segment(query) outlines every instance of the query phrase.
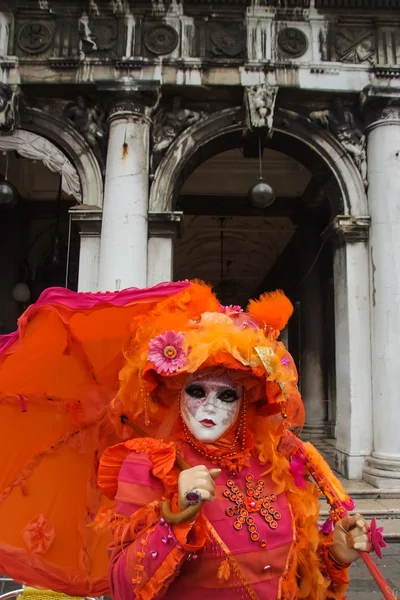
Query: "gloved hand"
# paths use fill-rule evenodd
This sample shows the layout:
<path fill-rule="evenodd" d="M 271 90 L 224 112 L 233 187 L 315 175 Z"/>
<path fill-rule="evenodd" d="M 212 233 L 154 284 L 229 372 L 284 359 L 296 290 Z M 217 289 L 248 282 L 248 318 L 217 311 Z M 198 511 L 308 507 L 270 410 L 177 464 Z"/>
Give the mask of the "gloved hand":
<path fill-rule="evenodd" d="M 214 481 L 221 472 L 221 468 L 209 469 L 202 465 L 199 465 L 183 471 L 179 474 L 178 485 L 178 505 L 181 510 L 185 509 L 189 504 L 185 497 L 185 494 L 193 490 L 197 491 L 200 495 L 202 501 L 210 501 L 214 500 L 215 494 L 215 485 Z"/>
<path fill-rule="evenodd" d="M 342 519 L 336 523 L 333 535 L 333 543 L 329 550 L 331 557 L 337 562 L 341 564 L 351 563 L 359 558 L 358 550 L 372 552 L 372 545 L 369 539 L 368 533 L 368 526 L 363 516 L 356 514 Z"/>

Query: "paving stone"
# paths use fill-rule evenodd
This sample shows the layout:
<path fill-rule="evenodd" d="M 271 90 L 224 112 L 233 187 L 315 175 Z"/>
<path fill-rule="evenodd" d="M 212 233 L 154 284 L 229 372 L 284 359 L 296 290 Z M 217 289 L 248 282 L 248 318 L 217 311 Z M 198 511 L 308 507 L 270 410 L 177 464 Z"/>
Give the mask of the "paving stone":
<path fill-rule="evenodd" d="M 371 600 L 369 599 L 381 600 L 382 594 L 370 574 L 365 564 L 361 561 L 358 561 L 350 567 L 350 583 L 347 595 L 347 600 Z M 400 599 L 400 544 L 394 543 L 383 549 L 383 556 L 382 561 L 373 555 L 374 562 L 378 565 L 381 571 L 387 580 L 396 598 Z"/>

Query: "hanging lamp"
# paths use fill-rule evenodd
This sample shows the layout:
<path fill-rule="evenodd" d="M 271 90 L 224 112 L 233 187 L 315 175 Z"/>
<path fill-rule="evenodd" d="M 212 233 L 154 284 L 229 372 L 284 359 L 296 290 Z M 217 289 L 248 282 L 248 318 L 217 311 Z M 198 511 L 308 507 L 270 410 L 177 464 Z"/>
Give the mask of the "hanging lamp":
<path fill-rule="evenodd" d="M 261 136 L 259 136 L 259 177 L 253 185 L 249 189 L 248 194 L 250 201 L 251 205 L 255 208 L 264 209 L 272 205 L 275 199 L 275 194 L 273 188 L 267 183 L 263 177 L 262 172 L 262 157 Z"/>
<path fill-rule="evenodd" d="M 4 180 L 0 184 L 0 207 L 7 209 L 12 209 L 18 204 L 19 194 L 15 186 L 8 181 L 8 169 L 9 157 L 6 151 L 6 164 Z"/>

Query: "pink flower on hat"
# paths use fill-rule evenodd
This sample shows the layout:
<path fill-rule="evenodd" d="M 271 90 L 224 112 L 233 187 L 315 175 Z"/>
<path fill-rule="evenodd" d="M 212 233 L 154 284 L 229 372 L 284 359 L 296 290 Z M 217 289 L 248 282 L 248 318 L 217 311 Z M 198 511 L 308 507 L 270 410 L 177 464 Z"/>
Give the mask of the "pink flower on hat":
<path fill-rule="evenodd" d="M 157 373 L 162 374 L 170 374 L 177 371 L 183 367 L 186 361 L 186 356 L 183 350 L 184 337 L 181 332 L 168 331 L 151 340 L 149 344 L 148 360 L 152 362 L 156 368 Z"/>
<path fill-rule="evenodd" d="M 220 305 L 221 312 L 229 315 L 233 313 L 242 313 L 243 311 L 243 309 L 238 305 L 230 305 L 228 306 Z"/>

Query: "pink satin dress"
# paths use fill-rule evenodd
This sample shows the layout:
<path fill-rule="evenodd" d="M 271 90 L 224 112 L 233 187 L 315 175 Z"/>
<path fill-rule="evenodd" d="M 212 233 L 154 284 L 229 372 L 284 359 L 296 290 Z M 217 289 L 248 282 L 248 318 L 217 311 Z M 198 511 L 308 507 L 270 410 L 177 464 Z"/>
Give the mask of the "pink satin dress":
<path fill-rule="evenodd" d="M 216 500 L 205 503 L 202 510 L 223 543 L 233 555 L 241 573 L 255 593 L 252 597 L 234 574 L 223 581 L 218 576 L 219 567 L 226 556 L 215 539 L 201 550 L 187 554 L 157 597 L 169 600 L 216 600 L 220 598 L 234 600 L 258 597 L 263 600 L 277 600 L 279 584 L 287 563 L 294 537 L 291 511 L 285 494 L 276 494 L 276 487 L 269 475 L 261 475 L 266 468 L 253 459 L 252 464 L 235 475 L 224 469 L 216 481 Z M 130 600 L 146 598 L 136 591 L 132 582 L 139 557 L 143 574 L 148 581 L 155 576 L 169 554 L 178 543 L 171 528 L 161 520 L 147 538 L 145 547 L 140 538 L 113 557 L 110 566 L 110 581 L 114 600 Z M 162 496 L 163 490 L 162 482 L 151 474 L 152 465 L 147 455 L 131 452 L 124 461 L 118 475 L 118 491 L 116 497 L 116 513 L 129 517 L 142 506 Z M 193 466 L 203 464 L 210 468 L 214 466 L 187 446 L 184 459 Z"/>

